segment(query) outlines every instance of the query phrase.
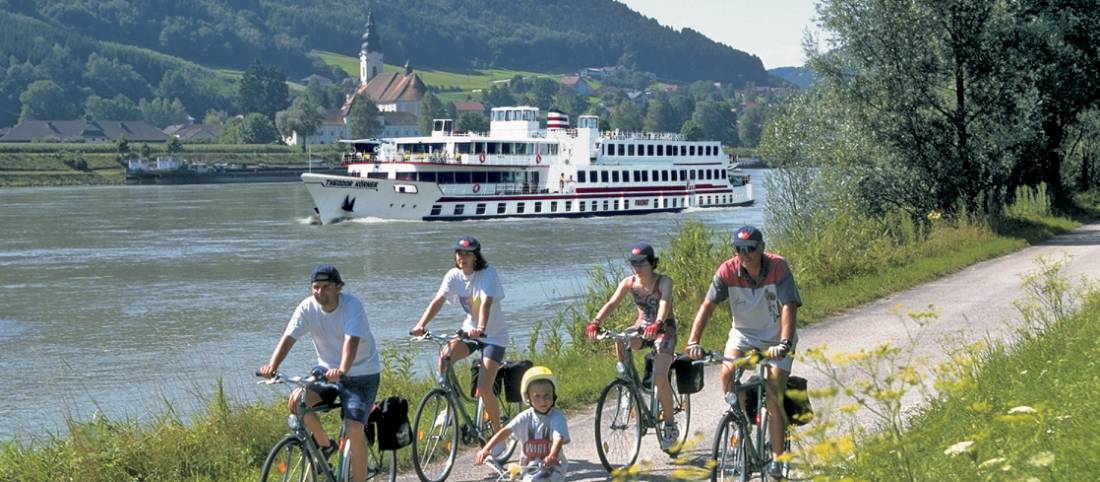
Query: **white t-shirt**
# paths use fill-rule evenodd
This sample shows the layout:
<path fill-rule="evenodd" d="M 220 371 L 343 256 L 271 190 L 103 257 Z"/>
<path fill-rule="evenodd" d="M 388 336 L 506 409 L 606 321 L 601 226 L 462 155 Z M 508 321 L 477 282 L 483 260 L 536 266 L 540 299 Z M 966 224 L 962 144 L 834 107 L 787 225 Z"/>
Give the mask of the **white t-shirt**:
<path fill-rule="evenodd" d="M 551 408 L 547 414 L 540 414 L 531 407 L 518 415 L 509 422 L 508 427 L 512 432 L 512 436 L 523 450 L 520 459 L 520 465 L 525 466 L 528 462 L 541 459 L 549 454 L 555 435 L 561 437 L 564 445 L 570 443 L 570 437 L 566 420 L 562 412 L 555 408 Z M 561 465 L 555 469 L 565 472 L 568 463 L 563 446 L 557 457 Z"/>
<path fill-rule="evenodd" d="M 479 341 L 492 345 L 507 346 L 509 339 L 506 325 L 501 310 L 501 302 L 505 294 L 494 266 L 489 266 L 468 276 L 458 268 L 453 268 L 446 274 L 436 295 L 442 297 L 450 304 L 459 304 L 467 315 L 463 322 L 462 328 L 468 331 L 477 328 L 479 313 L 482 301 L 489 296 L 493 299 L 486 326 L 485 334 Z"/>
<path fill-rule="evenodd" d="M 339 368 L 340 364 L 345 336 L 357 336 L 360 340 L 356 357 L 346 376 L 360 376 L 380 373 L 381 369 L 375 342 L 362 304 L 355 296 L 341 292 L 336 310 L 330 313 L 324 312 L 319 303 L 311 296 L 304 299 L 295 310 L 283 334 L 299 340 L 307 333 L 311 334 L 318 359 L 318 363 L 328 369 Z"/>

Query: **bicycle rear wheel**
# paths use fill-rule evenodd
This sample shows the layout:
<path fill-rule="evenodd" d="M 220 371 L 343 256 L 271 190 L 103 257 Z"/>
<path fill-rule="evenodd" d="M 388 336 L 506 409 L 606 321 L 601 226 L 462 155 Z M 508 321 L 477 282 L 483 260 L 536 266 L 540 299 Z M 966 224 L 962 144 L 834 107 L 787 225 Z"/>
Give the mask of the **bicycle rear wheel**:
<path fill-rule="evenodd" d="M 677 456 L 689 435 L 691 415 L 691 405 L 690 394 L 684 394 L 679 392 L 675 378 L 675 371 L 670 369 L 670 384 L 673 404 L 674 420 L 679 431 L 679 437 L 675 444 L 666 452 L 671 456 Z M 664 438 L 663 410 L 658 412 L 658 423 L 656 429 L 657 435 L 660 440 Z"/>
<path fill-rule="evenodd" d="M 459 439 L 457 412 L 446 392 L 440 389 L 434 389 L 424 396 L 418 408 L 413 423 L 416 433 L 412 443 L 412 458 L 418 477 L 424 482 L 441 482 L 446 479 L 453 466 L 456 457 Z"/>
<path fill-rule="evenodd" d="M 606 470 L 610 471 L 632 465 L 638 456 L 642 434 L 642 424 L 639 410 L 645 409 L 624 380 L 616 379 L 607 385 L 599 396 L 596 409 L 595 426 L 595 439 L 600 460 Z"/>
<path fill-rule="evenodd" d="M 274 446 L 269 453 L 262 467 L 260 479 L 261 482 L 277 481 L 284 482 L 311 482 L 315 481 L 312 459 L 302 440 L 295 435 L 288 435 Z"/>
<path fill-rule="evenodd" d="M 746 451 L 747 437 L 743 430 L 742 425 L 737 422 L 737 415 L 733 412 L 727 412 L 723 417 L 715 433 L 712 455 L 715 465 L 711 477 L 712 481 L 736 481 L 744 482 L 749 480 L 748 460 Z"/>
<path fill-rule="evenodd" d="M 523 410 L 520 403 L 513 403 L 507 402 L 503 396 L 498 397 L 500 411 L 500 427 L 504 427 L 509 423 L 511 419 L 517 415 Z M 479 425 L 482 438 L 487 442 L 494 434 L 492 427 L 484 410 L 484 406 L 483 402 L 479 400 L 476 412 L 480 422 Z M 510 458 L 514 451 L 516 446 L 516 439 L 510 436 L 506 441 L 500 454 L 493 459 L 502 465 Z"/>

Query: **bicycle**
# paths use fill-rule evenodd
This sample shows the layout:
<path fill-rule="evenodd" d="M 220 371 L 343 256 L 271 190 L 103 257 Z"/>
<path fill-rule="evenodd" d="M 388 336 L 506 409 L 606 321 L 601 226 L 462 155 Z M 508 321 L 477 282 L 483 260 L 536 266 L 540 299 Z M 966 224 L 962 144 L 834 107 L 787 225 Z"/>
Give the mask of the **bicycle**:
<path fill-rule="evenodd" d="M 664 416 L 654 389 L 645 389 L 632 362 L 623 364 L 620 360 L 617 364 L 618 375 L 602 389 L 597 402 L 595 422 L 595 435 L 598 455 L 604 468 L 610 472 L 634 464 L 638 456 L 642 437 L 647 433 L 648 429 L 653 428 L 659 440 L 664 436 Z M 691 403 L 689 394 L 680 394 L 674 378 L 674 370 L 669 369 L 669 378 L 674 408 L 674 419 L 680 428 L 680 439 L 665 451 L 671 456 L 677 455 L 689 431 Z M 598 339 L 610 338 L 624 343 L 626 359 L 633 360 L 631 339 L 642 338 L 639 334 L 627 331 L 621 332 L 600 329 Z M 648 404 L 643 406 L 640 402 L 644 401 L 643 392 L 649 392 Z"/>
<path fill-rule="evenodd" d="M 766 470 L 773 458 L 770 444 L 769 417 L 765 404 L 765 384 L 769 373 L 767 359 L 755 349 L 741 357 L 731 358 L 716 352 L 706 351 L 703 359 L 695 362 L 716 364 L 724 362 L 734 363 L 731 391 L 724 395 L 729 408 L 722 418 L 715 432 L 712 454 L 716 463 L 711 476 L 711 481 L 737 480 L 741 482 L 748 481 L 754 473 L 759 473 L 762 481 L 777 480 L 787 480 L 790 470 L 789 464 L 783 463 L 783 475 L 777 478 L 771 477 Z M 755 392 L 755 402 L 743 409 L 739 400 L 740 394 L 751 394 Z M 740 379 L 746 367 L 755 367 L 758 372 L 743 383 Z M 788 434 L 784 432 L 784 452 L 790 452 L 790 442 Z M 756 424 L 755 431 L 749 427 L 750 423 Z M 754 415 L 750 421 L 750 413 Z"/>
<path fill-rule="evenodd" d="M 445 373 L 437 374 L 437 386 L 424 395 L 420 402 L 413 420 L 413 426 L 416 433 L 412 443 L 412 454 L 413 464 L 419 478 L 424 482 L 442 482 L 447 478 L 456 460 L 459 441 L 467 445 L 484 445 L 494 433 L 480 396 L 476 399 L 476 407 L 472 415 L 467 412 L 467 403 L 475 402 L 473 398 L 466 395 L 459 385 L 450 356 L 444 359 Z M 510 419 L 521 412 L 520 402 L 509 403 L 498 395 L 500 406 L 500 427 L 506 425 Z M 420 337 L 413 337 L 413 341 L 430 341 L 439 344 L 440 348 L 456 339 L 468 339 L 463 332 L 440 337 L 426 330 Z M 517 445 L 513 438 L 509 438 L 500 454 L 492 458 L 501 463 L 508 460 Z"/>
<path fill-rule="evenodd" d="M 299 398 L 296 414 L 288 415 L 289 433 L 272 447 L 262 467 L 260 481 L 278 480 L 285 482 L 314 482 L 318 480 L 333 482 L 346 482 L 350 476 L 350 445 L 347 441 L 346 424 L 342 424 L 338 441 L 339 455 L 336 465 L 330 465 L 322 450 L 315 441 L 313 435 L 301 420 L 308 413 L 321 413 L 340 408 L 340 403 L 321 404 L 311 407 L 306 407 L 306 398 L 303 393 Z M 396 451 L 382 451 L 368 438 L 367 481 L 383 475 L 388 482 L 396 481 L 397 469 Z M 304 389 L 312 383 L 324 384 L 323 373 L 317 370 L 308 377 L 288 376 L 278 372 L 270 379 L 258 383 L 264 384 L 291 384 Z"/>
<path fill-rule="evenodd" d="M 508 482 L 520 480 L 524 481 L 531 480 L 543 480 L 540 478 L 543 468 L 543 464 L 539 461 L 531 461 L 525 466 L 515 463 L 504 465 L 490 457 L 485 462 L 497 475 L 496 482 Z"/>

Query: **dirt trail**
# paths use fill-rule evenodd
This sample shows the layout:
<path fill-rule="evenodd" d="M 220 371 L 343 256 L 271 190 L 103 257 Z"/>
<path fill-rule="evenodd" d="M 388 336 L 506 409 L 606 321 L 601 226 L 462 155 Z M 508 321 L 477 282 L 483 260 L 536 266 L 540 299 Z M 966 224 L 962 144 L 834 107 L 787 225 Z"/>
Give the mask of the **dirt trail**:
<path fill-rule="evenodd" d="M 906 333 L 890 310 L 899 306 L 922 311 L 930 305 L 940 314 L 926 331 L 925 339 L 930 341 L 918 351 L 935 361 L 944 357 L 938 345 L 931 341 L 946 337 L 976 340 L 987 338 L 1002 339 L 1012 334 L 1009 325 L 1017 320 L 1012 301 L 1022 297 L 1020 276 L 1036 269 L 1035 258 L 1042 257 L 1056 259 L 1069 258 L 1066 271 L 1070 276 L 1085 275 L 1096 279 L 1100 273 L 1100 223 L 1094 223 L 1036 246 L 974 265 L 954 274 L 887 297 L 800 330 L 800 348 L 806 348 L 827 342 L 830 352 L 849 352 L 872 347 L 885 342 L 904 343 Z M 606 480 L 609 476 L 600 464 L 594 445 L 594 407 L 568 414 L 572 442 L 565 447 L 570 461 L 570 480 Z M 700 466 L 708 457 L 713 430 L 725 408 L 720 392 L 717 367 L 708 367 L 705 390 L 692 398 L 691 434 L 699 433 L 704 439 L 686 454 Z M 650 431 L 643 439 L 639 461 L 652 463 L 643 480 L 664 480 L 674 468 L 668 456 L 659 450 L 657 437 Z M 472 466 L 472 450 L 460 454 L 448 481 L 474 481 L 494 478 L 490 468 Z M 811 388 L 825 386 L 824 380 L 805 365 L 795 364 L 794 372 L 809 379 Z M 401 475 L 398 480 L 417 480 L 414 472 Z M 715 318 L 711 322 L 729 322 Z"/>

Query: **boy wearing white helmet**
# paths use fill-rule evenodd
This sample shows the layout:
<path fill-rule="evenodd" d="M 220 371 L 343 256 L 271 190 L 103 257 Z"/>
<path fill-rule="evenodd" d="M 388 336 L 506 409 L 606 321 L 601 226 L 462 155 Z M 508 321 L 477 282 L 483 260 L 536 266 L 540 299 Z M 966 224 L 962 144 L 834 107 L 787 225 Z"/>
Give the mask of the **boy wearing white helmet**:
<path fill-rule="evenodd" d="M 475 456 L 475 465 L 481 465 L 491 454 L 492 448 L 510 436 L 514 437 L 523 449 L 519 464 L 526 469 L 523 480 L 530 481 L 539 480 L 564 481 L 566 477 L 567 460 L 562 451 L 563 445 L 569 443 L 570 439 L 566 420 L 562 412 L 555 407 L 557 396 L 557 384 L 554 375 L 546 366 L 534 366 L 527 370 L 522 379 L 521 388 L 524 399 L 531 407 L 513 418 L 506 427 L 496 433 Z"/>

